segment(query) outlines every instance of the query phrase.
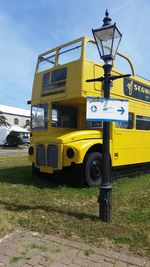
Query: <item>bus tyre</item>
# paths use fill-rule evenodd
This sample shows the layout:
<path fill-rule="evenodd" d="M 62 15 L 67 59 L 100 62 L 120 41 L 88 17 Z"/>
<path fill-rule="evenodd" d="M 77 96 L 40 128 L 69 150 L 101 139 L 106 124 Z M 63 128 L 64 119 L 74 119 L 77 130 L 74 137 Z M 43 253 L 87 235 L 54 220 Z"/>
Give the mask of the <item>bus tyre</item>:
<path fill-rule="evenodd" d="M 34 163 L 32 163 L 32 174 L 38 176 L 40 176 L 40 172 L 39 168 L 35 167 Z"/>
<path fill-rule="evenodd" d="M 100 185 L 101 184 L 102 176 L 102 154 L 98 152 L 91 152 L 86 156 L 84 164 L 84 177 L 85 181 L 89 187 L 95 187 Z"/>

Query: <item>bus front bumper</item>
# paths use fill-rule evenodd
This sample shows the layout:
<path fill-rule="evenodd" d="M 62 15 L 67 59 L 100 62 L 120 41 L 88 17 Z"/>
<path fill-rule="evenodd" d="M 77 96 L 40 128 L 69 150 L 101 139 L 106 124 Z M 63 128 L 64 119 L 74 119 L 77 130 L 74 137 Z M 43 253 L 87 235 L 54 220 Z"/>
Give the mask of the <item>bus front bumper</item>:
<path fill-rule="evenodd" d="M 48 173 L 53 174 L 54 172 L 54 168 L 53 167 L 45 166 L 40 166 L 40 169 L 39 167 L 40 172 Z"/>

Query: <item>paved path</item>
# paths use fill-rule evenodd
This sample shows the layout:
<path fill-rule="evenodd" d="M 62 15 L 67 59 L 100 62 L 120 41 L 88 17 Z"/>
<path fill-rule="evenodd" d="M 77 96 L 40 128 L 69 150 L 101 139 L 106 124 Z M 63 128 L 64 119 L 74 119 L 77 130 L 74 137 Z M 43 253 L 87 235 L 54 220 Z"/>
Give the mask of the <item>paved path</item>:
<path fill-rule="evenodd" d="M 32 232 L 24 232 L 18 231 L 0 240 L 0 266 L 23 267 L 33 267 L 31 266 L 39 267 L 45 266 L 56 267 L 138 267 L 150 267 L 150 261 L 146 258 L 141 257 L 137 257 L 114 251 L 110 249 L 97 248 L 90 245 L 64 239 L 50 235 L 44 235 Z"/>

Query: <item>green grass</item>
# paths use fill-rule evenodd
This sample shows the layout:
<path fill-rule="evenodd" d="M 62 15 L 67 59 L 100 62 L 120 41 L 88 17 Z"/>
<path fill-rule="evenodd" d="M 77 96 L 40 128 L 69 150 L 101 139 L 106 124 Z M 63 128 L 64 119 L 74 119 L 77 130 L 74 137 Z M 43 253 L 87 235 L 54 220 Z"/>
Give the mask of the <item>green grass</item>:
<path fill-rule="evenodd" d="M 99 207 L 97 201 L 99 190 L 96 188 L 78 188 L 76 184 L 71 182 L 72 178 L 71 174 L 68 182 L 64 177 L 51 179 L 46 176 L 38 177 L 31 175 L 31 165 L 27 158 L 27 155 L 15 155 L 0 155 L 0 216 L 1 220 L 0 227 L 0 236 L 2 237 L 9 233 L 19 229 L 31 230 L 48 234 L 56 234 L 65 237 L 92 243 L 98 246 L 117 247 L 124 247 L 142 255 L 150 255 L 150 207 L 149 203 L 150 197 L 150 175 L 147 175 L 134 178 L 124 178 L 113 183 L 113 214 L 111 223 L 105 223 L 100 221 L 98 217 Z M 18 260 L 14 258 L 12 261 Z"/>
<path fill-rule="evenodd" d="M 42 253 L 43 252 L 47 251 L 47 247 L 39 245 L 35 243 L 32 243 L 23 247 L 25 248 L 20 252 L 19 256 L 14 256 L 10 258 L 10 263 L 15 263 L 22 259 L 31 259 L 29 258 L 32 257 L 27 255 L 32 251 L 30 250 L 36 249 L 36 254 L 34 251 L 34 255 L 38 255 Z"/>

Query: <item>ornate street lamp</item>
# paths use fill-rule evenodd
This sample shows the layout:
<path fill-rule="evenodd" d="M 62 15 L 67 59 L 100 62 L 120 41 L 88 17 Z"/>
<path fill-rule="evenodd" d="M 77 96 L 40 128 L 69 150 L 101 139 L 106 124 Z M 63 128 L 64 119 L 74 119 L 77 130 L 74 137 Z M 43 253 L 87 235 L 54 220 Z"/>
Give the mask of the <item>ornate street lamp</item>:
<path fill-rule="evenodd" d="M 116 53 L 120 43 L 122 35 L 116 26 L 116 24 L 111 24 L 111 19 L 107 10 L 106 9 L 105 17 L 103 20 L 103 24 L 101 28 L 96 29 L 92 29 L 94 37 L 101 59 L 103 59 L 104 63 L 103 67 L 104 71 L 104 76 L 98 78 L 85 80 L 88 82 L 92 82 L 96 81 L 103 82 L 104 98 L 108 100 L 110 97 L 110 89 L 112 81 L 119 78 L 129 77 L 131 74 L 119 75 L 116 76 L 114 75 L 111 76 L 112 62 L 115 58 Z M 111 221 L 112 213 L 112 180 L 110 172 L 111 167 L 110 158 L 109 140 L 110 140 L 110 121 L 105 122 L 104 120 L 103 127 L 103 138 L 102 161 L 102 182 L 100 188 L 98 200 L 99 204 L 99 216 L 101 220 L 107 222 Z"/>
<path fill-rule="evenodd" d="M 111 24 L 111 18 L 109 18 L 109 14 L 107 10 L 106 9 L 105 17 L 103 20 L 104 23 L 103 24 L 101 28 L 96 29 L 92 29 L 92 32 L 98 49 L 100 56 L 100 58 L 104 60 L 105 63 L 110 62 L 115 59 L 115 56 L 119 46 L 122 36 L 122 35 L 116 26 L 116 24 Z"/>
<path fill-rule="evenodd" d="M 104 66 L 103 64 L 104 73 L 104 77 L 101 77 L 94 79 L 87 80 L 87 82 L 99 81 L 103 82 L 104 94 L 104 98 L 109 99 L 110 97 L 110 88 L 112 80 L 124 77 L 123 75 L 117 76 L 111 76 L 112 62 L 115 58 L 116 53 L 120 43 L 122 35 L 119 31 L 115 24 L 111 25 L 111 18 L 109 18 L 109 14 L 106 9 L 105 17 L 103 20 L 103 24 L 101 28 L 96 29 L 92 29 L 94 37 L 100 56 L 100 58 L 104 60 Z M 110 166 L 110 154 L 109 143 L 110 135 L 109 137 L 110 131 L 110 122 L 103 122 L 103 138 L 102 161 L 102 181 L 101 185 L 98 199 L 99 205 L 99 216 L 101 220 L 107 222 L 111 221 L 112 213 L 112 180 L 110 172 L 111 167 Z"/>

